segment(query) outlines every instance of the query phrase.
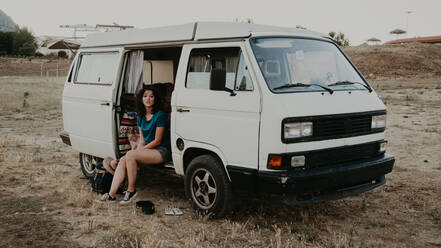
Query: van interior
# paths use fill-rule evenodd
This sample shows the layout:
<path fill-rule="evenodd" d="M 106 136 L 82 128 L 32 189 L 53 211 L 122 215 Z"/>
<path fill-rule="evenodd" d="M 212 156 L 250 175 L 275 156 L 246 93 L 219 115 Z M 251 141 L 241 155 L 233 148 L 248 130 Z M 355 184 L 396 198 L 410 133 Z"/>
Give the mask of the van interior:
<path fill-rule="evenodd" d="M 116 114 L 119 156 L 122 156 L 131 149 L 130 140 L 130 134 L 137 134 L 138 130 L 136 123 L 136 93 L 145 85 L 154 85 L 163 101 L 160 107 L 168 116 L 170 121 L 171 103 L 171 95 L 173 91 L 182 47 L 164 47 L 160 48 L 151 48 L 132 50 L 126 54 L 125 59 L 122 82 L 119 88 L 119 98 L 117 102 L 118 110 Z"/>

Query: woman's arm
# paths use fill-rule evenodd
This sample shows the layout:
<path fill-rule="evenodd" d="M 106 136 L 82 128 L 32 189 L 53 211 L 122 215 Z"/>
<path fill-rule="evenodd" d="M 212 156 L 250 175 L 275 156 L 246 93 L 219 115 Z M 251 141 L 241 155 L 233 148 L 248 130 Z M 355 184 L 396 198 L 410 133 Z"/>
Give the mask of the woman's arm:
<path fill-rule="evenodd" d="M 137 149 L 142 149 L 144 147 L 145 143 L 145 142 L 142 131 L 140 127 L 138 127 L 139 131 L 139 137 L 138 144 L 136 148 Z"/>
<path fill-rule="evenodd" d="M 143 146 L 143 149 L 152 149 L 160 145 L 161 142 L 165 131 L 165 127 L 163 126 L 159 127 L 156 127 L 155 135 L 155 139 L 148 144 Z"/>

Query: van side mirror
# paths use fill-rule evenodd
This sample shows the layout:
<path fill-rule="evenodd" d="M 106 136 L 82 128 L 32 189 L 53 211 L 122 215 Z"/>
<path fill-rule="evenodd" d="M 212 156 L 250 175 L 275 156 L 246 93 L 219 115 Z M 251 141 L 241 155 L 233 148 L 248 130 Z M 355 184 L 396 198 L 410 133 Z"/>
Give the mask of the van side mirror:
<path fill-rule="evenodd" d="M 226 71 L 222 69 L 212 69 L 210 75 L 210 90 L 221 91 L 225 90 L 226 80 Z"/>
<path fill-rule="evenodd" d="M 220 69 L 216 68 L 217 69 L 212 69 L 210 75 L 210 90 L 221 91 L 225 91 L 230 92 L 231 97 L 236 95 L 233 90 L 225 87 L 226 85 L 226 72 L 224 69 Z"/>

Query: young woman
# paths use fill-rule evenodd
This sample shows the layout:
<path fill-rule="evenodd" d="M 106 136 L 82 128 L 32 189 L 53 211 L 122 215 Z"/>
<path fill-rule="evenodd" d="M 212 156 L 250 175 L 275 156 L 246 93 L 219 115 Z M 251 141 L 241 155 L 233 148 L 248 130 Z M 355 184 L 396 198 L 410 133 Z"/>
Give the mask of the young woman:
<path fill-rule="evenodd" d="M 158 109 L 161 101 L 155 88 L 151 86 L 145 86 L 138 94 L 136 98 L 137 108 L 137 123 L 140 133 L 139 143 L 135 149 L 128 152 L 119 162 L 116 168 L 111 187 L 110 192 L 103 195 L 100 201 L 104 202 L 109 201 L 116 201 L 115 197 L 118 189 L 127 175 L 128 178 L 128 187 L 123 199 L 119 203 L 124 204 L 129 203 L 137 194 L 135 187 L 138 166 L 141 164 L 158 164 L 170 160 L 170 140 L 168 132 L 166 132 L 167 124 L 167 118 L 163 111 Z"/>

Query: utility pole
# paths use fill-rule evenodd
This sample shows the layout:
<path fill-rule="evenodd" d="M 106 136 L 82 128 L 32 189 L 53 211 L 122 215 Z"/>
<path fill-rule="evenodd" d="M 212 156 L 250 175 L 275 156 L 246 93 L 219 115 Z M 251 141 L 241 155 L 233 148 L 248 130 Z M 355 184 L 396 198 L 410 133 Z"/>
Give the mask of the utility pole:
<path fill-rule="evenodd" d="M 406 16 L 406 29 L 407 37 L 409 37 L 408 23 L 409 15 L 415 12 L 413 11 L 408 11 L 410 10 L 406 11 L 405 10 Z"/>

